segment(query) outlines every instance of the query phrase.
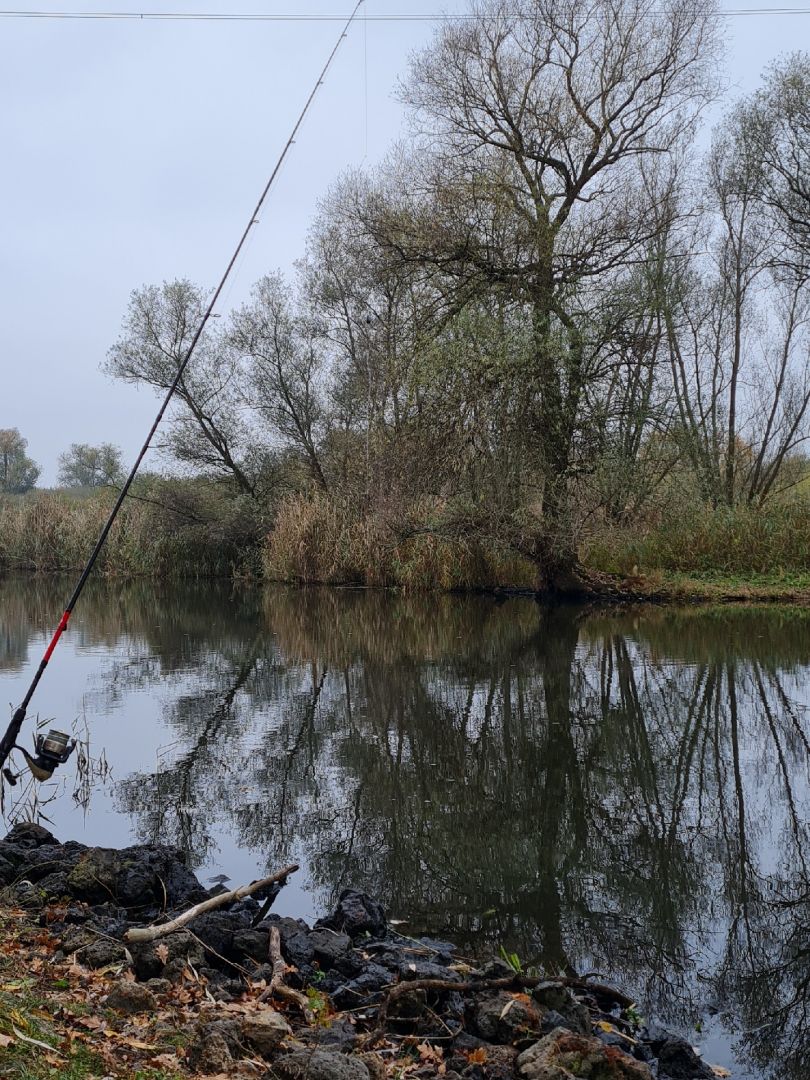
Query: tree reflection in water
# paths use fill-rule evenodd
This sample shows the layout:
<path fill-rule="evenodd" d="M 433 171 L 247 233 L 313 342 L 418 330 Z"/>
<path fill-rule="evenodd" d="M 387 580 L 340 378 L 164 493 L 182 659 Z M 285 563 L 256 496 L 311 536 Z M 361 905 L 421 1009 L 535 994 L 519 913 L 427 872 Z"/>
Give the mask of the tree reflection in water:
<path fill-rule="evenodd" d="M 477 598 L 408 598 L 387 593 L 269 590 L 261 597 L 210 589 L 153 591 L 100 588 L 87 608 L 82 633 L 104 635 L 114 625 L 145 642 L 142 658 L 114 663 L 98 695 L 125 695 L 129 687 L 166 686 L 167 675 L 185 673 L 167 702 L 177 750 L 157 774 L 131 776 L 118 787 L 119 804 L 137 820 L 138 835 L 179 843 L 198 864 L 224 825 L 267 866 L 301 857 L 321 909 L 349 882 L 368 889 L 414 927 L 452 935 L 470 951 L 489 952 L 503 944 L 529 962 L 557 971 L 599 971 L 632 987 L 653 1015 L 685 1025 L 709 1011 L 721 1011 L 760 1068 L 796 1080 L 810 1070 L 810 873 L 807 706 L 810 614 L 779 609 L 661 610 L 614 614 Z M 24 646 L 6 649 L 12 663 Z"/>

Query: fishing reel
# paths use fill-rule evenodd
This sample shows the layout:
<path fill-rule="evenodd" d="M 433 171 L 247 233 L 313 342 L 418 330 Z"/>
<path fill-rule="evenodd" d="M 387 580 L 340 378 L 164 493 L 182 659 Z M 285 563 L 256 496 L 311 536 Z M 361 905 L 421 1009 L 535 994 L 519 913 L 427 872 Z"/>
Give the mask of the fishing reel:
<path fill-rule="evenodd" d="M 39 781 L 49 780 L 59 765 L 66 763 L 76 746 L 76 740 L 61 732 L 51 729 L 47 735 L 39 734 L 35 740 L 35 757 L 16 743 L 13 747 L 21 752 L 32 775 Z M 11 786 L 16 785 L 21 774 L 16 775 L 8 768 L 3 768 L 3 775 Z"/>

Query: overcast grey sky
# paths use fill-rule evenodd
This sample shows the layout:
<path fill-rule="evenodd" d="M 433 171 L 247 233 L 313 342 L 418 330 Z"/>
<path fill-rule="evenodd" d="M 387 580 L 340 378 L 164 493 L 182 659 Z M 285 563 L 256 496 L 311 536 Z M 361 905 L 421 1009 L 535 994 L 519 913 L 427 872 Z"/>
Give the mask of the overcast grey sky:
<path fill-rule="evenodd" d="M 54 482 L 58 454 L 72 442 L 116 442 L 132 459 L 156 408 L 152 394 L 112 382 L 99 370 L 134 287 L 181 276 L 209 285 L 216 280 L 340 28 L 338 23 L 94 21 L 0 19 L 0 133 L 3 167 L 0 174 L 2 349 L 0 427 L 18 427 L 43 470 L 41 484 Z M 222 310 L 242 300 L 261 273 L 289 266 L 301 252 L 317 200 L 345 168 L 377 160 L 400 132 L 402 115 L 391 95 L 398 75 L 405 70 L 409 52 L 431 38 L 431 22 L 357 22 L 287 163 Z M 763 67 L 782 53 L 810 46 L 810 15 L 749 14 L 728 18 L 727 76 L 731 95 L 756 87 Z M 352 0 L 167 0 L 144 11 L 348 14 Z M 366 0 L 367 15 L 463 10 L 466 4 L 415 0 Z M 140 4 L 79 0 L 64 5 L 42 1 L 38 10 L 67 11 L 141 10 Z"/>

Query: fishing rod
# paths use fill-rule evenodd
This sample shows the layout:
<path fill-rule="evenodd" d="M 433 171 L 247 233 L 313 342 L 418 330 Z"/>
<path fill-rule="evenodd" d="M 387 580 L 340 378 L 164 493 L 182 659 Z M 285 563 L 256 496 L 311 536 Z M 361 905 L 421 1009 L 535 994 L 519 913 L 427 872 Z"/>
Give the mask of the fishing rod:
<path fill-rule="evenodd" d="M 52 730 L 36 737 L 33 756 L 16 742 L 27 714 L 28 707 L 87 582 L 157 430 L 171 401 L 251 231 L 258 223 L 260 212 L 317 94 L 343 41 L 346 37 L 364 0 L 357 0 L 302 109 L 206 309 L 187 350 L 180 363 L 142 447 L 130 471 L 73 591 L 23 700 L 15 711 L 0 744 L 0 769 L 9 783 L 16 784 L 18 778 L 5 765 L 12 750 L 17 749 L 22 753 L 31 772 L 37 780 L 48 780 L 57 766 L 66 762 L 75 747 L 75 742 L 62 732 Z"/>

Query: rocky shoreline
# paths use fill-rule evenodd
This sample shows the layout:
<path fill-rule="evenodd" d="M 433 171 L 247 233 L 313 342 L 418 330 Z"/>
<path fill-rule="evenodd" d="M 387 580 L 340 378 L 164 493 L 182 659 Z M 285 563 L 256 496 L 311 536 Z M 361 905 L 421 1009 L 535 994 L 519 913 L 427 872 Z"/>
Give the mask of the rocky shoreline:
<path fill-rule="evenodd" d="M 182 928 L 148 943 L 124 941 L 131 928 L 164 922 L 224 890 L 205 890 L 175 848 L 140 845 L 117 851 L 59 842 L 40 825 L 17 824 L 0 844 L 0 905 L 4 967 L 0 968 L 0 1075 L 7 1076 L 25 1054 L 29 1076 L 66 1076 L 66 1064 L 82 1052 L 89 1068 L 69 1076 L 174 1078 L 191 1076 L 327 1080 L 382 1080 L 387 1077 L 443 1077 L 447 1080 L 704 1080 L 729 1073 L 704 1063 L 687 1042 L 641 1018 L 623 992 L 592 980 L 551 978 L 498 958 L 480 966 L 461 959 L 450 942 L 405 937 L 388 924 L 382 906 L 361 892 L 345 890 L 332 914 L 312 925 L 271 913 L 280 885 L 197 916 Z M 37 1001 L 28 1035 L 19 1023 L 4 1022 L 4 1002 Z"/>

